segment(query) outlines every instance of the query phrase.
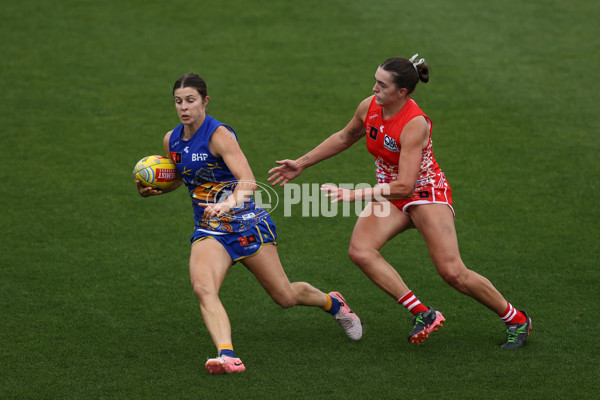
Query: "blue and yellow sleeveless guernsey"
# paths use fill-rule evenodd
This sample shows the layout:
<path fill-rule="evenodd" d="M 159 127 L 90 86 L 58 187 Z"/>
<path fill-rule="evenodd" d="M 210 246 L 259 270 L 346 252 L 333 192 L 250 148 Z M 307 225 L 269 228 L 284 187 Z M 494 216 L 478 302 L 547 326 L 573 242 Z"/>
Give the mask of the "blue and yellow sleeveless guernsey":
<path fill-rule="evenodd" d="M 249 198 L 244 204 L 233 209 L 226 215 L 220 218 L 204 219 L 204 208 L 197 204 L 202 203 L 220 202 L 226 199 L 233 191 L 237 184 L 237 180 L 227 166 L 222 158 L 216 157 L 209 152 L 209 140 L 216 129 L 220 126 L 224 126 L 237 136 L 232 128 L 207 115 L 202 125 L 189 140 L 182 140 L 183 124 L 178 125 L 172 132 L 169 141 L 169 149 L 172 160 L 176 163 L 178 173 L 186 186 L 193 203 L 196 230 L 216 235 L 245 231 L 254 227 L 269 216 L 267 212 L 258 207 L 253 198 Z"/>

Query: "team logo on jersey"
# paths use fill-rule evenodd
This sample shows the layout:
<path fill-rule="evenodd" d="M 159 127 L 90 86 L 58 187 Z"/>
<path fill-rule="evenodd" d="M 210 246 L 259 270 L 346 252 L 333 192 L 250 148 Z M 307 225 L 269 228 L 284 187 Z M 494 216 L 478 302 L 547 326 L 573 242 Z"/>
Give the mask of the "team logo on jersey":
<path fill-rule="evenodd" d="M 257 243 L 257 240 L 256 235 L 252 234 L 252 235 L 245 236 L 238 238 L 238 240 L 241 246 L 246 246 L 251 245 Z"/>
<path fill-rule="evenodd" d="M 180 164 L 181 162 L 181 152 L 171 152 L 171 158 L 176 164 Z"/>
<path fill-rule="evenodd" d="M 369 133 L 369 137 L 374 140 L 378 139 L 377 138 L 378 132 L 377 128 L 376 128 L 372 126 Z"/>
<path fill-rule="evenodd" d="M 383 142 L 384 147 L 390 151 L 395 152 L 399 152 L 398 146 L 396 141 L 391 137 L 387 135 L 385 135 L 384 138 L 384 144 Z"/>

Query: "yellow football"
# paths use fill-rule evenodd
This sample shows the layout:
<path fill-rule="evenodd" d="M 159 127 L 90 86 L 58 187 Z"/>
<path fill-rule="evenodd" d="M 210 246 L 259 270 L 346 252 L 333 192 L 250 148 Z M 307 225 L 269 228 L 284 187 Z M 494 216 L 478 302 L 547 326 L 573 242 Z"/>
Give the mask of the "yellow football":
<path fill-rule="evenodd" d="M 169 158 L 157 155 L 153 155 L 142 158 L 136 165 L 133 170 L 133 174 L 135 179 L 140 181 L 143 186 L 165 189 L 173 185 L 177 178 L 177 171 L 175 163 Z"/>

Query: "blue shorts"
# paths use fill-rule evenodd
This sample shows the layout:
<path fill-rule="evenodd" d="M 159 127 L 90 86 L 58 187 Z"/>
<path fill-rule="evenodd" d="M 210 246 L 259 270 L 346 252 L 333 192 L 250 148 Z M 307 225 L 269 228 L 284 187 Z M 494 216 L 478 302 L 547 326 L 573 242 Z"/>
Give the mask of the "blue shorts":
<path fill-rule="evenodd" d="M 192 245 L 201 240 L 208 238 L 213 238 L 222 244 L 234 262 L 253 255 L 260 251 L 262 245 L 270 243 L 276 244 L 277 235 L 275 225 L 270 216 L 268 216 L 254 227 L 244 231 L 239 232 L 227 233 L 212 232 L 202 228 L 196 228 L 190 239 Z"/>

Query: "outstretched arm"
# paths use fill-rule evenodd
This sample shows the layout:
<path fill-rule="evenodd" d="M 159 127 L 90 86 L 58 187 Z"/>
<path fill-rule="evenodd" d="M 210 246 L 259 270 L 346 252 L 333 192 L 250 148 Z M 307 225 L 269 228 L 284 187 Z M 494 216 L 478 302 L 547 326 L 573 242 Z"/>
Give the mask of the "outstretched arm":
<path fill-rule="evenodd" d="M 347 201 L 373 200 L 378 201 L 406 199 L 412 197 L 415 187 L 419 172 L 422 154 L 422 150 L 427 144 L 429 136 L 429 130 L 428 125 L 424 117 L 418 116 L 406 124 L 400 137 L 401 153 L 400 151 L 398 170 L 398 178 L 389 183 L 368 188 L 354 190 L 341 188 L 331 185 L 323 185 L 321 189 L 327 197 L 331 198 L 332 202 Z"/>
<path fill-rule="evenodd" d="M 305 169 L 319 162 L 329 158 L 345 150 L 365 136 L 364 120 L 371 100 L 371 96 L 360 103 L 351 121 L 347 124 L 345 128 L 333 134 L 312 150 L 296 160 L 285 159 L 276 162 L 279 166 L 272 168 L 268 173 L 272 175 L 267 179 L 274 185 L 280 184 L 282 186 L 299 175 Z"/>

